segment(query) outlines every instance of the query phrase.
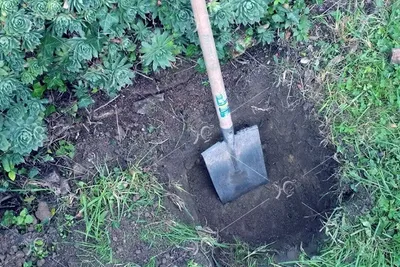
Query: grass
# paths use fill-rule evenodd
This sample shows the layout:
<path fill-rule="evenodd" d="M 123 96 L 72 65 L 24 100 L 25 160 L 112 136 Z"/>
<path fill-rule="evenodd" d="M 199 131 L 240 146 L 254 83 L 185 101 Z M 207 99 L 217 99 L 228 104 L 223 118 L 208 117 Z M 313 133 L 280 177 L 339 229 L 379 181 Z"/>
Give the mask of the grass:
<path fill-rule="evenodd" d="M 270 248 L 269 245 L 265 245 L 255 248 L 251 248 L 247 243 L 237 240 L 235 244 L 230 244 L 231 251 L 228 257 L 233 255 L 233 261 L 235 266 L 244 266 L 251 267 L 266 266 L 270 266 L 273 262 L 272 255 L 275 251 Z"/>
<path fill-rule="evenodd" d="M 122 219 L 130 216 L 136 211 L 141 211 L 157 207 L 161 209 L 162 198 L 168 194 L 154 177 L 135 168 L 124 171 L 117 168 L 110 171 L 106 166 L 98 169 L 98 173 L 90 185 L 79 181 L 79 189 L 80 209 L 79 214 L 82 218 L 85 230 L 78 232 L 84 235 L 84 241 L 79 243 L 82 259 L 88 264 L 96 264 L 102 266 L 108 263 L 116 263 L 117 259 L 114 259 L 111 244 L 111 239 L 109 231 L 110 227 L 118 227 Z M 141 234 L 141 240 L 160 250 L 173 247 L 195 248 L 205 253 L 211 252 L 216 248 L 227 248 L 227 245 L 218 242 L 216 233 L 208 228 L 190 226 L 169 219 L 169 214 L 161 211 L 155 218 L 155 222 L 144 220 L 138 221 L 140 228 L 135 230 Z M 157 266 L 155 256 L 148 260 L 146 266 Z M 191 265 L 196 266 L 194 260 Z M 133 264 L 125 266 L 139 266 Z"/>
<path fill-rule="evenodd" d="M 400 260 L 400 91 L 400 66 L 391 64 L 389 59 L 392 47 L 400 47 L 400 0 L 384 2 L 378 0 L 376 10 L 368 15 L 360 8 L 332 12 L 324 17 L 319 18 L 333 33 L 334 41 L 327 46 L 320 41 L 321 57 L 327 59 L 327 64 L 319 70 L 319 78 L 324 84 L 324 98 L 320 104 L 319 114 L 326 118 L 331 126 L 329 138 L 336 147 L 342 167 L 340 172 L 341 182 L 351 199 L 344 203 L 331 215 L 324 228 L 329 240 L 319 256 L 311 258 L 304 257 L 298 264 L 309 266 L 400 266 Z"/>
<path fill-rule="evenodd" d="M 79 191 L 80 207 L 79 216 L 82 217 L 85 231 L 79 232 L 85 235 L 85 241 L 80 243 L 80 248 L 89 255 L 93 250 L 99 256 L 99 262 L 113 262 L 111 243 L 108 231 L 109 227 L 118 227 L 122 218 L 128 216 L 134 211 L 151 206 L 156 206 L 161 208 L 161 200 L 163 193 L 163 188 L 151 175 L 142 172 L 138 169 L 133 167 L 126 171 L 116 168 L 111 171 L 106 166 L 98 169 L 98 174 L 90 185 L 79 181 Z"/>
<path fill-rule="evenodd" d="M 178 246 L 183 246 L 192 244 L 199 245 L 199 248 L 206 252 L 215 248 L 225 248 L 229 247 L 225 244 L 218 242 L 217 233 L 206 227 L 201 227 L 199 226 L 195 227 L 177 222 L 172 220 L 166 220 L 168 221 L 159 222 L 149 225 L 142 231 L 141 238 L 145 241 L 151 243 L 159 243 L 160 240 L 165 240 L 168 244 Z"/>

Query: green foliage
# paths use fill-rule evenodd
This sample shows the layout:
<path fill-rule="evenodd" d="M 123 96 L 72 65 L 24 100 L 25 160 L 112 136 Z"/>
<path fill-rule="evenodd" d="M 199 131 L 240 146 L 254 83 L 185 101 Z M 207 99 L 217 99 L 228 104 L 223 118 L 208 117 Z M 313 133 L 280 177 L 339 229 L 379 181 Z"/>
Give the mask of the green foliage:
<path fill-rule="evenodd" d="M 10 179 L 15 180 L 15 165 L 24 161 L 24 156 L 28 155 L 31 151 L 36 150 L 43 145 L 43 142 L 46 137 L 43 122 L 44 110 L 43 101 L 33 98 L 29 89 L 16 79 L 12 78 L 0 78 L 0 111 L 3 113 L 0 116 L 0 156 L 3 168 L 9 175 Z"/>
<path fill-rule="evenodd" d="M 72 159 L 74 157 L 75 153 L 75 146 L 71 143 L 67 141 L 63 140 L 60 140 L 58 144 L 58 148 L 56 151 L 56 155 L 59 156 L 66 156 Z"/>
<path fill-rule="evenodd" d="M 141 234 L 141 239 L 147 242 L 156 243 L 162 242 L 162 239 L 172 245 L 180 246 L 189 243 L 195 243 L 204 249 L 208 249 L 212 250 L 215 248 L 228 248 L 227 244 L 219 242 L 217 237 L 210 229 L 199 226 L 194 227 L 190 225 L 183 224 L 172 220 L 165 220 L 154 224 L 150 224 L 146 226 L 143 230 Z"/>
<path fill-rule="evenodd" d="M 106 167 L 98 168 L 98 172 L 92 184 L 86 184 L 79 181 L 79 214 L 81 214 L 85 229 L 84 232 L 77 231 L 85 235 L 85 242 L 78 244 L 86 249 L 94 250 L 99 256 L 101 261 L 112 261 L 112 250 L 108 233 L 110 227 L 118 227 L 122 218 L 131 216 L 134 211 L 142 210 L 147 207 L 156 208 L 161 208 L 161 201 L 164 191 L 162 187 L 153 177 L 134 168 L 124 171 L 117 168 L 110 170 Z"/>
<path fill-rule="evenodd" d="M 49 251 L 46 243 L 43 239 L 39 238 L 36 238 L 31 245 L 31 248 L 32 254 L 35 258 L 42 259 L 46 258 L 49 254 Z"/>
<path fill-rule="evenodd" d="M 164 0 L 160 2 L 153 0 L 34 0 L 30 1 L 10 0 L 0 0 L 0 158 L 3 162 L 3 168 L 15 178 L 14 166 L 19 163 L 32 151 L 43 145 L 45 134 L 43 123 L 45 101 L 40 102 L 35 99 L 46 97 L 46 90 L 71 91 L 77 99 L 75 107 L 87 107 L 93 103 L 92 93 L 101 90 L 114 97 L 121 89 L 132 84 L 136 68 L 141 68 L 146 72 L 150 67 L 153 71 L 170 67 L 179 53 L 184 52 L 189 56 L 200 56 L 193 47 L 199 44 L 190 1 L 184 0 Z M 217 42 L 218 56 L 222 58 L 240 53 L 258 41 L 262 43 L 272 43 L 277 29 L 291 30 L 298 40 L 304 40 L 308 29 L 307 10 L 303 1 L 283 0 L 213 0 L 208 5 Z M 240 24 L 257 33 L 249 35 L 243 32 L 236 24 Z"/>
<path fill-rule="evenodd" d="M 162 33 L 156 32 L 152 38 L 150 43 L 144 42 L 142 43 L 142 47 L 141 51 L 143 54 L 142 58 L 145 65 L 152 65 L 154 71 L 160 67 L 164 69 L 171 66 L 171 62 L 175 62 L 175 57 L 173 56 L 180 52 L 174 44 L 172 38 L 166 32 Z"/>
<path fill-rule="evenodd" d="M 390 6 L 377 8 L 375 12 L 368 15 L 358 9 L 345 12 L 333 12 L 331 18 L 344 29 L 337 33 L 337 44 L 323 44 L 323 59 L 327 59 L 325 73 L 330 73 L 339 78 L 327 77 L 326 83 L 327 97 L 321 108 L 321 113 L 333 123 L 331 136 L 342 161 L 341 173 L 342 181 L 352 189 L 352 203 L 344 204 L 330 217 L 325 226 L 325 231 L 330 240 L 319 257 L 314 257 L 303 263 L 308 266 L 338 266 L 345 262 L 349 266 L 398 266 L 400 262 L 400 218 L 399 214 L 400 196 L 400 128 L 398 124 L 400 117 L 400 66 L 390 63 L 389 56 L 391 48 L 400 46 L 398 31 L 400 27 L 400 1 L 396 0 Z M 355 42 L 359 45 L 349 53 L 350 42 Z M 339 63 L 337 58 L 343 58 Z"/>
<path fill-rule="evenodd" d="M 268 1 L 262 0 L 232 0 L 231 3 L 232 7 L 233 6 L 235 17 L 235 21 L 239 24 L 247 25 L 248 24 L 253 24 L 260 21 L 264 16 L 266 12 L 267 2 Z"/>
<path fill-rule="evenodd" d="M 7 210 L 3 215 L 1 222 L 1 226 L 6 227 L 10 227 L 14 225 L 18 227 L 25 227 L 33 223 L 34 219 L 33 216 L 28 214 L 28 210 L 25 208 L 23 209 L 22 209 L 18 216 L 15 216 L 13 211 Z"/>
<path fill-rule="evenodd" d="M 99 173 L 92 185 L 87 185 L 82 182 L 80 184 L 80 208 L 85 224 L 86 229 L 85 233 L 86 239 L 92 238 L 97 241 L 102 240 L 107 225 L 118 225 L 122 217 L 126 215 L 133 210 L 142 207 L 153 205 L 160 205 L 162 189 L 161 185 L 150 175 L 141 172 L 133 168 L 128 171 L 122 171 L 117 168 L 112 171 L 106 169 L 99 169 Z"/>

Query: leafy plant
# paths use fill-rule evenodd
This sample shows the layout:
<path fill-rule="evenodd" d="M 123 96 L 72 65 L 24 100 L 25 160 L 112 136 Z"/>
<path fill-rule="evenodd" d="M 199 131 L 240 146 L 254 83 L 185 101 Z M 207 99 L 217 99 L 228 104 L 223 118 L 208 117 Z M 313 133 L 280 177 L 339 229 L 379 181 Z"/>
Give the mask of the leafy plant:
<path fill-rule="evenodd" d="M 4 214 L 1 221 L 1 226 L 5 227 L 9 227 L 14 225 L 20 227 L 25 227 L 30 224 L 32 224 L 34 220 L 33 216 L 28 214 L 28 210 L 25 208 L 20 211 L 19 216 L 15 216 L 13 211 L 7 210 Z"/>
<path fill-rule="evenodd" d="M 172 38 L 166 32 L 162 33 L 156 32 L 152 38 L 150 43 L 144 42 L 142 43 L 142 47 L 141 51 L 143 54 L 142 58 L 145 65 L 152 65 L 154 71 L 160 67 L 164 69 L 167 67 L 171 66 L 171 62 L 175 62 L 175 55 L 179 53 L 179 51 L 173 42 Z"/>
<path fill-rule="evenodd" d="M 24 156 L 28 155 L 33 150 L 37 150 L 43 143 L 46 137 L 43 122 L 44 110 L 43 101 L 31 97 L 29 89 L 24 86 L 21 82 L 13 78 L 4 78 L 0 80 L 0 110 L 2 113 L 0 116 L 0 155 L 3 169 L 8 173 L 11 180 L 14 180 L 16 176 L 15 165 L 24 161 Z"/>
<path fill-rule="evenodd" d="M 252 24 L 259 22 L 266 12 L 266 8 L 268 7 L 267 2 L 264 0 L 231 0 L 231 4 L 234 8 L 235 19 L 236 23 L 245 25 Z"/>
<path fill-rule="evenodd" d="M 43 259 L 47 257 L 49 254 L 49 250 L 48 250 L 46 242 L 42 239 L 41 238 L 37 238 L 37 240 L 36 238 L 31 246 L 32 254 L 32 255 L 37 258 L 39 259 Z"/>
<path fill-rule="evenodd" d="M 56 155 L 59 156 L 66 156 L 72 159 L 74 157 L 75 153 L 75 146 L 71 143 L 67 141 L 63 140 L 60 140 L 58 144 L 59 146 L 57 150 L 56 151 Z"/>

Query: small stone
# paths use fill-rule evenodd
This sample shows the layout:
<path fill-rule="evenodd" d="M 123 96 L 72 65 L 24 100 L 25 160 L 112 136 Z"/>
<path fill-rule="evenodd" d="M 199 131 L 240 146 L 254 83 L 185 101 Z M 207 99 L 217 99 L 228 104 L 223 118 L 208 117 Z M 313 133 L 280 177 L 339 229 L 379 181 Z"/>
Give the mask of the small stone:
<path fill-rule="evenodd" d="M 15 255 L 16 258 L 24 258 L 25 257 L 25 253 L 22 251 L 18 251 Z"/>
<path fill-rule="evenodd" d="M 141 254 L 143 252 L 139 249 L 138 249 L 134 252 L 137 254 Z"/>
<path fill-rule="evenodd" d="M 392 53 L 391 62 L 394 64 L 400 64 L 400 48 L 394 48 L 392 49 Z"/>
<path fill-rule="evenodd" d="M 59 174 L 55 171 L 52 171 L 52 172 L 48 174 L 48 175 L 44 177 L 44 181 L 52 185 L 54 184 L 58 184 L 59 183 L 61 178 Z"/>
<path fill-rule="evenodd" d="M 32 225 L 30 225 L 27 229 L 28 232 L 33 232 L 35 229 L 36 228 Z"/>
<path fill-rule="evenodd" d="M 118 240 L 119 239 L 115 236 L 112 238 L 114 242 L 117 242 Z"/>
<path fill-rule="evenodd" d="M 166 258 L 162 258 L 162 263 L 165 264 L 167 263 L 167 259 Z"/>
<path fill-rule="evenodd" d="M 18 247 L 14 245 L 14 246 L 11 247 L 10 254 L 12 251 L 12 254 L 14 254 L 18 251 Z"/>
<path fill-rule="evenodd" d="M 311 60 L 305 57 L 301 59 L 300 62 L 302 64 L 308 64 L 310 61 Z"/>
<path fill-rule="evenodd" d="M 23 265 L 25 261 L 24 259 L 19 259 L 15 261 L 15 267 L 23 267 Z"/>
<path fill-rule="evenodd" d="M 121 142 L 125 139 L 126 135 L 127 135 L 125 130 L 119 125 L 118 124 L 117 131 L 116 130 L 117 134 L 115 137 L 115 138 L 117 141 Z"/>
<path fill-rule="evenodd" d="M 47 203 L 43 201 L 39 201 L 38 207 L 35 213 L 36 218 L 37 218 L 42 222 L 48 220 L 52 217 L 50 210 Z"/>
<path fill-rule="evenodd" d="M 62 178 L 60 185 L 60 189 L 61 195 L 65 195 L 69 193 L 71 190 L 67 180 L 63 179 Z"/>
<path fill-rule="evenodd" d="M 36 264 L 38 267 L 40 267 L 44 265 L 45 264 L 45 260 L 43 259 L 39 260 L 38 260 Z"/>
<path fill-rule="evenodd" d="M 151 216 L 152 215 L 148 212 L 146 212 L 145 215 L 146 218 L 150 218 Z"/>
<path fill-rule="evenodd" d="M 86 168 L 80 164 L 79 163 L 75 163 L 73 166 L 73 170 L 74 176 L 81 176 L 87 173 L 88 172 Z"/>
<path fill-rule="evenodd" d="M 29 255 L 30 253 L 30 249 L 28 247 L 24 247 L 26 248 L 23 248 L 23 251 L 25 255 Z"/>

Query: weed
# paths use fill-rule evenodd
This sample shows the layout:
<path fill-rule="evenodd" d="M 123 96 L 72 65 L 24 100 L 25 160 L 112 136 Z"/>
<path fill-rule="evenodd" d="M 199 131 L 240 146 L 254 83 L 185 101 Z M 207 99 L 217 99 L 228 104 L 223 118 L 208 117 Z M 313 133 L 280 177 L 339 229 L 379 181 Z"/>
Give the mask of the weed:
<path fill-rule="evenodd" d="M 98 170 L 99 172 L 92 185 L 88 185 L 81 182 L 79 183 L 80 203 L 81 208 L 80 212 L 85 223 L 85 234 L 86 238 L 90 237 L 96 239 L 100 239 L 103 235 L 104 229 L 106 225 L 118 226 L 119 222 L 123 216 L 136 209 L 142 207 L 150 206 L 156 204 L 161 207 L 161 196 L 163 189 L 154 179 L 151 175 L 141 172 L 137 169 L 133 168 L 128 171 L 122 171 L 116 167 L 112 172 L 106 167 Z"/>
<path fill-rule="evenodd" d="M 74 216 L 67 214 L 65 214 L 64 217 L 63 223 L 58 226 L 58 232 L 61 237 L 61 238 L 65 239 L 68 235 L 71 228 L 74 224 L 75 220 Z"/>
<path fill-rule="evenodd" d="M 120 222 L 123 217 L 128 215 L 132 212 L 149 206 L 161 208 L 161 199 L 163 192 L 163 188 L 151 175 L 144 173 L 133 167 L 126 171 L 116 168 L 111 171 L 106 167 L 102 168 L 98 168 L 98 173 L 92 184 L 78 183 L 79 187 L 80 207 L 79 216 L 82 216 L 85 228 L 83 233 L 85 237 L 85 241 L 79 244 L 84 251 L 90 251 L 94 250 L 99 255 L 101 260 L 111 262 L 113 258 L 110 244 L 111 242 L 107 231 L 109 227 L 118 227 Z"/>
<path fill-rule="evenodd" d="M 188 267 L 202 267 L 202 265 L 201 265 L 193 260 L 194 259 L 192 259 L 188 261 L 187 266 Z"/>
<path fill-rule="evenodd" d="M 1 221 L 1 226 L 4 227 L 10 227 L 14 225 L 21 228 L 26 228 L 26 227 L 34 222 L 34 218 L 32 215 L 28 214 L 28 210 L 25 208 L 20 211 L 19 216 L 15 216 L 13 211 L 7 210 L 4 214 Z"/>
<path fill-rule="evenodd" d="M 230 246 L 231 251 L 229 252 L 233 254 L 233 260 L 236 266 L 244 266 L 253 267 L 263 265 L 269 266 L 269 264 L 273 262 L 269 257 L 274 250 L 270 249 L 268 245 L 261 246 L 256 248 L 252 248 L 246 243 L 236 240 L 236 243 Z"/>
<path fill-rule="evenodd" d="M 43 259 L 47 257 L 49 255 L 49 251 L 47 245 L 43 239 L 38 238 L 36 239 L 35 239 L 31 247 L 32 255 L 37 258 L 39 259 Z"/>
<path fill-rule="evenodd" d="M 67 141 L 63 140 L 62 140 L 58 142 L 58 147 L 55 153 L 57 157 L 58 156 L 66 156 L 72 159 L 74 157 L 75 153 L 75 146 L 71 143 Z"/>
<path fill-rule="evenodd" d="M 171 245 L 182 246 L 193 244 L 200 247 L 205 252 L 212 250 L 215 248 L 227 248 L 227 245 L 219 242 L 216 236 L 216 232 L 215 232 L 208 228 L 204 228 L 199 226 L 195 227 L 183 224 L 170 220 L 167 221 L 156 223 L 149 225 L 142 231 L 141 235 L 141 239 L 147 242 L 152 243 L 157 243 L 161 240 L 164 240 Z"/>
<path fill-rule="evenodd" d="M 155 257 L 151 257 L 147 264 L 146 263 L 145 267 L 156 267 L 157 265 L 156 259 Z"/>

